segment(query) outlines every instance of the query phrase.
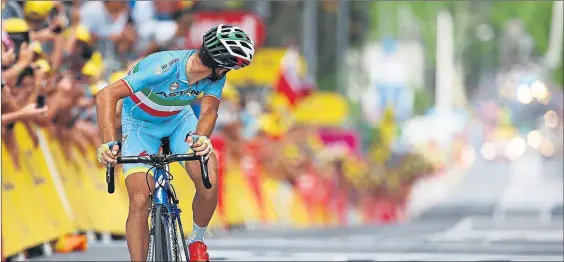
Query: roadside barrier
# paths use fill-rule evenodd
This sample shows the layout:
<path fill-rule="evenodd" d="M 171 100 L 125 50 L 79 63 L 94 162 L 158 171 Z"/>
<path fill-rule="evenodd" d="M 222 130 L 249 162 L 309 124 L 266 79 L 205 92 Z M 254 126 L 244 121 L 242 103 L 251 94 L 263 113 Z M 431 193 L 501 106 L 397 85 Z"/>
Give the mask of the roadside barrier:
<path fill-rule="evenodd" d="M 127 214 L 128 198 L 125 186 L 125 180 L 120 171 L 116 172 L 117 180 L 115 194 L 107 194 L 104 172 L 104 167 L 100 166 L 95 159 L 95 148 L 89 148 L 85 153 L 72 146 L 69 155 L 65 155 L 64 145 L 57 140 L 47 130 L 37 129 L 38 143 L 37 147 L 26 129 L 21 123 L 16 123 L 14 132 L 19 146 L 20 168 L 16 168 L 6 146 L 2 144 L 2 241 L 4 257 L 19 255 L 25 257 L 25 251 L 30 248 L 43 245 L 50 248 L 52 242 L 56 252 L 66 253 L 87 248 L 86 235 L 93 233 L 124 236 Z M 251 227 L 255 225 L 291 226 L 301 228 L 317 225 L 327 225 L 336 224 L 336 218 L 343 215 L 334 213 L 339 209 L 332 210 L 321 200 L 308 200 L 309 196 L 285 182 L 276 180 L 261 174 L 256 162 L 247 158 L 244 165 L 239 164 L 222 159 L 221 146 L 219 146 L 218 155 L 222 164 L 219 181 L 220 204 L 208 227 L 212 233 L 215 230 L 227 230 L 234 227 Z M 171 164 L 171 171 L 174 175 L 173 184 L 180 200 L 184 228 L 190 228 L 193 220 L 191 204 L 195 191 L 194 186 L 186 172 L 178 163 Z M 213 144 L 220 145 L 222 141 Z"/>

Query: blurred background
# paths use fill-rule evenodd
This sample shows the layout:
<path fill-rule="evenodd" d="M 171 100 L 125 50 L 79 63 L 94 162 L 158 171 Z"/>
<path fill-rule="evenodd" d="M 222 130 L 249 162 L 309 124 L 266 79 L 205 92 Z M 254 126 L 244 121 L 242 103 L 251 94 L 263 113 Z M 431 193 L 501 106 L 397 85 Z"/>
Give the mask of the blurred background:
<path fill-rule="evenodd" d="M 124 76 L 138 59 L 161 50 L 199 48 L 202 34 L 217 23 L 228 23 L 243 28 L 259 46 L 251 66 L 228 74 L 213 142 L 220 160 L 220 204 L 208 229 L 211 260 L 279 261 L 347 260 L 563 260 L 563 61 L 563 10 L 562 1 L 355 1 L 333 0 L 277 1 L 168 1 L 2 1 L 2 258 L 8 260 L 129 260 L 124 238 L 127 200 L 123 176 L 114 195 L 107 194 L 102 167 L 95 161 L 95 148 L 101 143 L 97 128 L 94 99 L 98 91 Z M 174 184 L 180 199 L 184 226 L 192 223 L 190 201 L 195 189 L 180 165 L 173 166 Z"/>

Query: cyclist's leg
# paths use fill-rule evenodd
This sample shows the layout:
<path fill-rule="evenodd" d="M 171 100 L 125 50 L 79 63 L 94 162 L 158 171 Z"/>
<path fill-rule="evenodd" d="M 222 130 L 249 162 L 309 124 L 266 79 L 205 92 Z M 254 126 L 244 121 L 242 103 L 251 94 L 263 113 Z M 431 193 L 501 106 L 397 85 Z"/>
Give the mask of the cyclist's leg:
<path fill-rule="evenodd" d="M 146 173 L 150 167 L 142 164 L 124 164 L 123 168 L 128 195 L 129 203 L 129 210 L 126 225 L 126 237 L 130 256 L 132 261 L 145 261 L 147 256 L 149 236 L 148 227 L 147 223 L 149 214 L 148 210 L 149 204 L 149 190 L 154 190 L 154 184 L 152 175 L 148 177 L 149 189 L 147 185 L 147 180 Z M 142 131 L 148 128 L 150 133 L 151 127 L 144 127 L 140 125 L 147 122 L 138 122 L 129 118 L 124 118 L 125 121 L 122 125 L 122 155 L 127 156 L 136 156 L 146 154 L 156 154 L 160 147 L 162 141 Z"/>
<path fill-rule="evenodd" d="M 208 162 L 209 175 L 212 185 L 212 189 L 206 189 L 203 184 L 201 176 L 199 163 L 196 161 L 188 161 L 184 164 L 187 171 L 194 183 L 196 189 L 196 193 L 194 197 L 192 206 L 194 223 L 194 231 L 190 241 L 203 241 L 203 235 L 208 224 L 212 217 L 216 207 L 218 199 L 217 182 L 218 166 L 216 157 L 212 154 Z M 184 115 L 179 125 L 171 136 L 171 152 L 177 154 L 188 153 L 189 149 L 188 145 L 185 141 L 186 135 L 190 132 L 196 131 L 197 119 L 192 112 Z"/>

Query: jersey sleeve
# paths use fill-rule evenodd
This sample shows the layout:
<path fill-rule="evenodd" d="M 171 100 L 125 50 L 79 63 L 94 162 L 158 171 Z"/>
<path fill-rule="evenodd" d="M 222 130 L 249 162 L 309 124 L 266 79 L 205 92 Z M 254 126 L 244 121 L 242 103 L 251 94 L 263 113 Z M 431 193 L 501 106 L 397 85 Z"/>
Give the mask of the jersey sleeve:
<path fill-rule="evenodd" d="M 133 94 L 146 88 L 156 86 L 170 79 L 176 70 L 174 67 L 176 64 L 168 66 L 167 62 L 172 58 L 165 54 L 166 59 L 164 59 L 163 55 L 153 54 L 138 62 L 123 79 L 130 89 Z"/>
<path fill-rule="evenodd" d="M 224 85 L 226 81 L 226 77 L 221 78 L 221 79 L 214 82 L 210 85 L 210 87 L 205 90 L 204 91 L 204 96 L 211 96 L 221 99 L 222 92 Z"/>

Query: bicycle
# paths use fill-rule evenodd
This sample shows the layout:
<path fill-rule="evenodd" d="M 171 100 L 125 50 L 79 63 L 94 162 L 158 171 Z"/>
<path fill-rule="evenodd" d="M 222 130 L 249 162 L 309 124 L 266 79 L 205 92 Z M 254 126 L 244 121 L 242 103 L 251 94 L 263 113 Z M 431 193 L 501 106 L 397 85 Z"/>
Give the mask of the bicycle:
<path fill-rule="evenodd" d="M 203 156 L 198 156 L 194 154 L 170 154 L 169 138 L 166 137 L 162 139 L 162 154 L 158 154 L 146 156 L 127 156 L 117 157 L 117 164 L 134 163 L 141 163 L 149 165 L 153 167 L 147 171 L 146 176 L 147 186 L 149 187 L 148 177 L 150 171 L 154 169 L 154 176 L 155 186 L 154 193 L 150 193 L 150 206 L 149 208 L 151 221 L 147 261 L 180 261 L 181 255 L 179 251 L 178 234 L 179 229 L 185 258 L 189 259 L 189 253 L 187 248 L 186 241 L 180 217 L 181 210 L 178 206 L 179 201 L 177 197 L 174 188 L 170 182 L 173 178 L 168 165 L 173 162 L 184 161 L 193 161 L 198 160 L 200 164 L 201 173 L 204 186 L 209 190 L 212 186 L 208 175 L 207 162 Z M 108 193 L 113 194 L 115 190 L 114 173 L 114 167 L 108 164 L 106 172 L 106 179 L 108 186 Z"/>

